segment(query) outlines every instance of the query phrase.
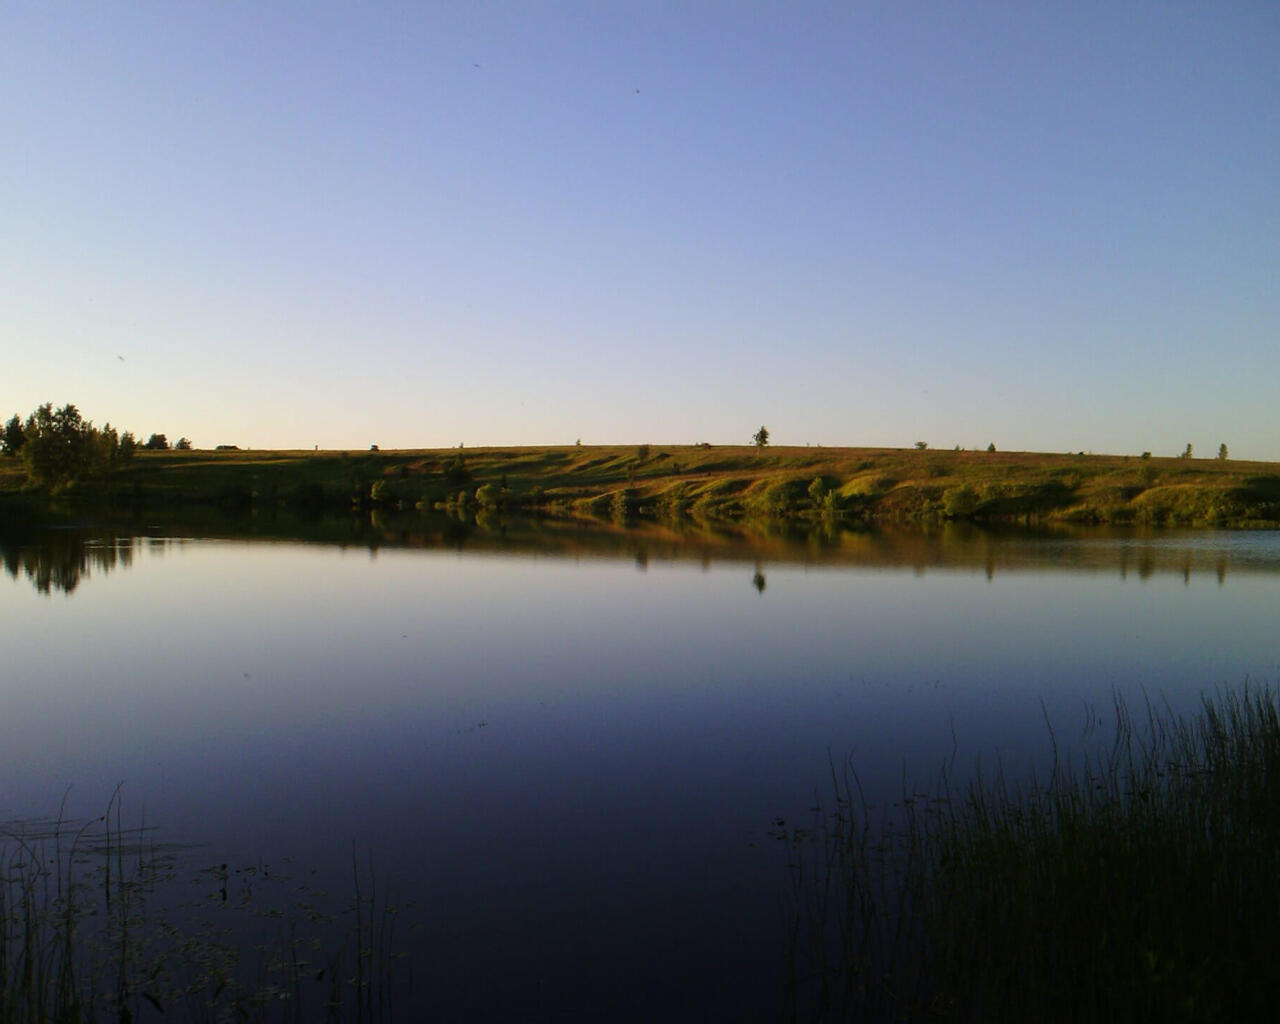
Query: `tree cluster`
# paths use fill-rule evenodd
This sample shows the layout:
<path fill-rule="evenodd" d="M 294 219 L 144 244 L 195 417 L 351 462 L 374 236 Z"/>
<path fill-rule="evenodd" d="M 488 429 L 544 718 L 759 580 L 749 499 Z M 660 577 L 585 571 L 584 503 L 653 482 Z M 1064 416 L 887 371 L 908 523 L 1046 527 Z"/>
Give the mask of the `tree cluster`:
<path fill-rule="evenodd" d="M 130 461 L 138 448 L 167 449 L 169 445 L 164 434 L 152 434 L 145 445 L 140 445 L 131 431 L 118 432 L 109 422 L 100 428 L 84 418 L 76 406 L 69 403 L 58 409 L 46 402 L 28 415 L 24 422 L 16 413 L 5 423 L 0 435 L 0 450 L 4 455 L 22 458 L 29 480 L 39 487 L 59 488 L 86 479 L 103 476 Z M 182 437 L 175 447 L 189 449 L 190 441 Z"/>
<path fill-rule="evenodd" d="M 50 402 L 40 406 L 21 422 L 16 414 L 6 423 L 3 435 L 3 446 L 6 454 L 22 457 L 30 481 L 40 486 L 57 487 L 102 474 L 131 457 L 137 443 L 130 432 L 121 435 L 109 423 L 98 429 L 91 421 L 85 420 L 75 405 L 69 404 L 55 410 Z"/>

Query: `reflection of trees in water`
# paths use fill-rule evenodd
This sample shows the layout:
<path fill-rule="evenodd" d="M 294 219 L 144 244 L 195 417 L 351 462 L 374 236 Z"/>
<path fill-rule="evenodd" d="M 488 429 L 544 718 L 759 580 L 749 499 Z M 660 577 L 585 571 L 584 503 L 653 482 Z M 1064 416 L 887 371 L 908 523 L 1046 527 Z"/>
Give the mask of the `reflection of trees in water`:
<path fill-rule="evenodd" d="M 0 560 L 9 576 L 16 580 L 21 576 L 26 577 L 40 593 L 48 595 L 55 590 L 72 593 L 82 580 L 95 573 L 130 567 L 134 557 L 134 538 L 97 538 L 69 530 L 48 532 L 23 544 L 0 540 Z"/>
<path fill-rule="evenodd" d="M 757 562 L 754 574 L 752 580 L 752 584 L 758 594 L 763 594 L 767 585 L 766 577 L 762 570 L 759 562 Z"/>
<path fill-rule="evenodd" d="M 1280 546 L 1264 533 L 1256 544 L 1243 535 L 1127 528 L 984 528 L 958 523 L 884 524 L 874 527 L 859 523 L 716 524 L 692 519 L 678 523 L 633 520 L 626 526 L 566 517 L 476 516 L 457 510 L 451 515 L 378 513 L 296 519 L 284 514 L 235 521 L 206 515 L 179 524 L 120 527 L 145 533 L 118 537 L 109 529 L 30 529 L 0 537 L 0 562 L 11 577 L 26 576 L 41 593 L 72 592 L 83 577 L 130 563 L 136 553 L 161 552 L 181 536 L 218 537 L 241 541 L 287 539 L 350 547 L 441 548 L 632 559 L 639 571 L 664 561 L 696 560 L 705 572 L 718 562 L 756 563 L 751 585 L 762 594 L 766 586 L 762 565 L 831 565 L 912 570 L 919 577 L 936 570 L 983 572 L 988 580 L 1016 571 L 1118 571 L 1122 580 L 1134 575 L 1144 582 L 1174 572 L 1186 582 L 1206 574 L 1223 586 L 1228 575 L 1242 572 L 1280 574 Z"/>

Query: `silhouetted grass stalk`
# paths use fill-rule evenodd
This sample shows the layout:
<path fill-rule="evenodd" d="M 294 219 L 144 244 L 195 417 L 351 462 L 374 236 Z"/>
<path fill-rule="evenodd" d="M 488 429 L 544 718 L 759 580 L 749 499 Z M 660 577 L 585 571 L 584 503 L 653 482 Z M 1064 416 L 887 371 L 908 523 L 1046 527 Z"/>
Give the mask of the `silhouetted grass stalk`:
<path fill-rule="evenodd" d="M 398 909 L 376 891 L 371 862 L 364 875 L 353 858 L 355 896 L 340 912 L 328 911 L 328 894 L 295 884 L 287 872 L 261 865 L 236 869 L 224 864 L 200 872 L 196 902 L 181 892 L 173 849 L 154 842 L 147 827 L 124 825 L 118 789 L 103 816 L 86 823 L 71 823 L 62 815 L 47 821 L 0 824 L 0 1024 L 44 1024 L 48 1022 L 140 1021 L 150 1018 L 202 1021 L 378 1021 L 392 1019 L 391 1002 L 401 956 L 392 949 Z"/>
<path fill-rule="evenodd" d="M 1011 783 L 1002 770 L 956 786 L 952 759 L 929 792 L 908 791 L 895 816 L 875 822 L 850 762 L 833 767 L 834 811 L 821 815 L 811 833 L 785 833 L 794 846 L 792 869 L 798 902 L 789 949 L 790 1002 L 796 1019 L 1188 1021 L 1268 1019 L 1274 1008 L 1268 978 L 1280 953 L 1280 715 L 1274 691 L 1248 685 L 1204 697 L 1199 713 L 1184 717 L 1149 702 L 1138 720 L 1118 696 L 1114 702 L 1114 733 L 1109 743 L 1092 742 L 1077 764 L 1056 750 L 1048 782 Z"/>

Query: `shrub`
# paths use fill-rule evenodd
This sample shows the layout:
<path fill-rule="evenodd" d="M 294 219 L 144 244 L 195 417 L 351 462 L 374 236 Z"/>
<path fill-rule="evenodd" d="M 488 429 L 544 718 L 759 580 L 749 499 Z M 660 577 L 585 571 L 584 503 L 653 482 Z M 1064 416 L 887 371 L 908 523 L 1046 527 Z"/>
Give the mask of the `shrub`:
<path fill-rule="evenodd" d="M 634 492 L 629 489 L 623 489 L 613 493 L 610 499 L 610 514 L 617 519 L 626 519 L 634 513 L 636 504 Z"/>
<path fill-rule="evenodd" d="M 691 500 L 682 487 L 678 485 L 663 493 L 658 499 L 657 507 L 660 514 L 670 518 L 677 518 L 687 513 L 690 506 Z"/>
<path fill-rule="evenodd" d="M 758 515 L 769 516 L 784 516 L 803 507 L 806 490 L 805 482 L 801 479 L 791 479 L 771 482 L 762 487 L 757 485 L 751 489 L 749 501 L 753 511 Z"/>
<path fill-rule="evenodd" d="M 967 518 L 972 516 L 977 509 L 979 502 L 979 497 L 976 491 L 966 483 L 946 491 L 943 498 L 944 509 L 947 516 L 953 518 Z"/>
<path fill-rule="evenodd" d="M 465 483 L 471 479 L 471 475 L 465 464 L 463 456 L 459 453 L 449 462 L 444 471 L 444 476 L 447 482 L 453 484 Z"/>
<path fill-rule="evenodd" d="M 505 504 L 505 493 L 503 489 L 492 483 L 487 483 L 480 486 L 475 492 L 475 500 L 478 506 L 486 510 L 500 508 Z"/>

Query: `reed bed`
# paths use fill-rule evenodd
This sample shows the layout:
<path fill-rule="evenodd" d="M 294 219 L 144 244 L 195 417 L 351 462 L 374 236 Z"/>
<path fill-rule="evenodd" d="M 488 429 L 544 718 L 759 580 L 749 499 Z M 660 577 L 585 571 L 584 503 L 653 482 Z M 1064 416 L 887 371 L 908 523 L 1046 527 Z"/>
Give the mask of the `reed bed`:
<path fill-rule="evenodd" d="M 1207 694 L 1197 714 L 1184 717 L 1148 700 L 1138 716 L 1117 695 L 1110 740 L 1093 732 L 1075 757 L 1060 755 L 1052 730 L 1053 762 L 1047 780 L 1012 781 L 1001 772 L 955 784 L 954 758 L 927 791 L 910 791 L 892 812 L 877 816 L 866 805 L 853 764 L 833 765 L 834 811 L 817 813 L 812 830 L 778 831 L 791 845 L 795 903 L 789 946 L 788 1002 L 793 1020 L 924 1021 L 1230 1021 L 1271 1019 L 1274 1013 L 1273 970 L 1280 957 L 1280 715 L 1273 690 L 1248 685 Z"/>
<path fill-rule="evenodd" d="M 101 818 L 76 823 L 60 815 L 50 820 L 0 823 L 0 1024 L 123 1024 L 141 1021 L 381 1021 L 393 1019 L 392 999 L 404 973 L 395 946 L 398 908 L 377 889 L 371 868 L 358 866 L 353 855 L 354 896 L 338 907 L 326 892 L 299 881 L 287 862 L 233 867 L 223 863 L 183 872 L 179 866 L 197 854 L 192 848 L 158 842 L 151 827 L 124 824 L 118 790 Z"/>

